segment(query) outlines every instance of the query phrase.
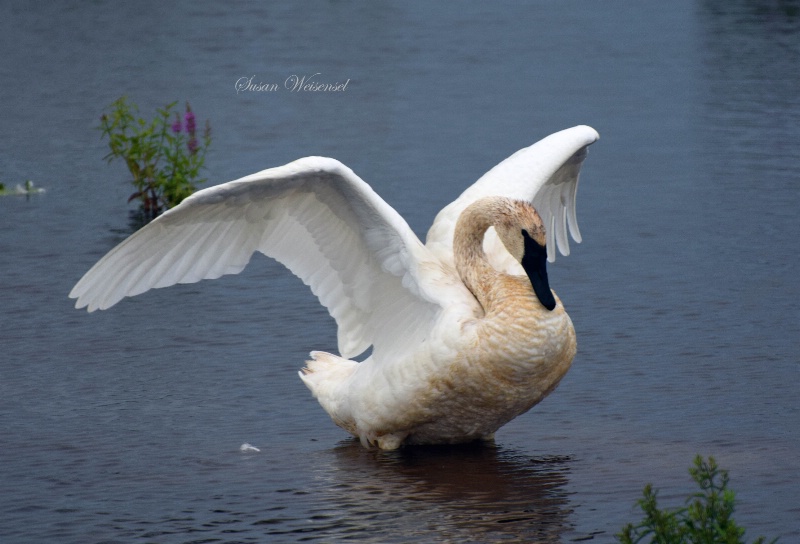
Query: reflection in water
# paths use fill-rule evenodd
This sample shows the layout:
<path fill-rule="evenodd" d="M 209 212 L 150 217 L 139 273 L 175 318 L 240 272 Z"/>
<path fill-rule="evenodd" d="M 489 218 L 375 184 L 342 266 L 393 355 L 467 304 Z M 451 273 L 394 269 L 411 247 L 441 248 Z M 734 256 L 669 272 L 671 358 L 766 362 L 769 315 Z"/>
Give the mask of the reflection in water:
<path fill-rule="evenodd" d="M 344 441 L 334 448 L 300 453 L 301 457 L 272 454 L 268 446 L 259 453 L 237 453 L 219 466 L 187 462 L 194 488 L 205 480 L 208 497 L 174 501 L 184 505 L 178 510 L 137 510 L 135 502 L 129 513 L 104 520 L 102 527 L 123 538 L 149 538 L 159 542 L 287 542 L 310 541 L 328 542 L 351 541 L 383 543 L 436 542 L 501 542 L 556 543 L 573 530 L 572 506 L 566 490 L 572 460 L 567 457 L 532 457 L 492 444 L 475 444 L 462 446 L 418 447 L 391 452 L 364 449 L 356 439 Z M 164 491 L 164 484 L 184 481 L 184 476 L 175 474 L 166 481 L 150 481 Z M 89 522 L 94 511 L 74 511 L 68 515 Z M 220 493 L 219 474 L 225 474 L 226 492 Z"/>
<path fill-rule="evenodd" d="M 528 542 L 554 542 L 568 529 L 569 503 L 565 489 L 569 459 L 557 457 L 530 458 L 491 444 L 418 448 L 389 452 L 365 449 L 354 439 L 335 448 L 331 469 L 319 474 L 327 483 L 322 487 L 329 496 L 325 502 L 331 505 L 325 515 L 340 524 L 339 534 L 390 542 L 393 534 L 405 542 L 415 535 L 442 538 L 458 542 L 518 539 Z"/>

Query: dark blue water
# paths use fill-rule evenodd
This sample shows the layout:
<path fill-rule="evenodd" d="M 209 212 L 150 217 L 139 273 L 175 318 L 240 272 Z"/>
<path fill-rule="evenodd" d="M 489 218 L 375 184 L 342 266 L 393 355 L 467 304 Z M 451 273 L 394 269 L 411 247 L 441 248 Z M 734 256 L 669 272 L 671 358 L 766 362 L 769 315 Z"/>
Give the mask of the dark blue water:
<path fill-rule="evenodd" d="M 633 506 L 645 483 L 654 482 L 666 504 L 677 505 L 693 488 L 686 471 L 696 453 L 715 456 L 729 472 L 739 502 L 736 517 L 749 533 L 800 540 L 800 402 L 800 320 L 798 283 L 800 90 L 800 10 L 791 2 L 508 3 L 320 2 L 270 4 L 193 2 L 7 4 L 0 28 L 0 181 L 10 187 L 31 178 L 46 194 L 0 198 L 0 537 L 1 542 L 153 542 L 434 541 L 610 542 L 623 524 L 639 517 Z M 215 184 L 313 153 L 337 157 L 363 177 L 423 235 L 437 211 L 502 158 L 552 132 L 585 122 L 602 134 L 586 162 L 577 206 L 584 242 L 550 268 L 550 277 L 577 327 L 579 352 L 572 369 L 554 395 L 498 432 L 494 447 L 410 450 L 389 454 L 365 450 L 332 424 L 295 375 L 310 349 L 335 350 L 335 325 L 300 281 L 266 258 L 256 258 L 242 276 L 154 291 L 92 315 L 74 310 L 66 295 L 83 273 L 128 232 L 125 167 L 101 160 L 107 151 L 96 127 L 103 107 L 125 93 L 148 115 L 167 102 L 189 100 L 200 120 L 210 119 L 215 135 L 205 174 Z M 282 85 L 287 77 L 317 74 L 331 81 L 351 81 L 342 93 L 235 92 L 241 77 Z M 245 441 L 260 448 L 260 453 L 240 453 Z"/>

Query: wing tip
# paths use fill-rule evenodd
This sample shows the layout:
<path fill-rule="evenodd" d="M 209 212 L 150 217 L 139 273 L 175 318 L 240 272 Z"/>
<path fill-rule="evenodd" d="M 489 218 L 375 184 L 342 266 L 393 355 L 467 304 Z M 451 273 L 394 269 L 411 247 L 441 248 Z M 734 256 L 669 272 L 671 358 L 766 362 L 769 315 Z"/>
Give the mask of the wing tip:
<path fill-rule="evenodd" d="M 86 300 L 82 295 L 78 295 L 70 293 L 68 297 L 70 299 L 76 299 L 75 301 L 74 308 L 79 310 L 86 308 L 87 313 L 92 313 L 99 308 L 98 306 Z"/>

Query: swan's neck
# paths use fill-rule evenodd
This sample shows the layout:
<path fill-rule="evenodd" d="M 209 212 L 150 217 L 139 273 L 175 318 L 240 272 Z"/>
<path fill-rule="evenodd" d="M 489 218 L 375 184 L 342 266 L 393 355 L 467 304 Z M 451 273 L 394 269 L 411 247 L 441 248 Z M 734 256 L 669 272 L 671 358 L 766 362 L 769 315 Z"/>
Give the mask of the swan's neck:
<path fill-rule="evenodd" d="M 500 295 L 497 290 L 502 283 L 498 281 L 504 274 L 497 271 L 489 262 L 483 248 L 484 237 L 488 227 L 493 226 L 494 208 L 487 206 L 470 206 L 461 214 L 455 227 L 453 247 L 456 270 L 466 287 L 470 290 L 487 313 L 493 308 Z"/>

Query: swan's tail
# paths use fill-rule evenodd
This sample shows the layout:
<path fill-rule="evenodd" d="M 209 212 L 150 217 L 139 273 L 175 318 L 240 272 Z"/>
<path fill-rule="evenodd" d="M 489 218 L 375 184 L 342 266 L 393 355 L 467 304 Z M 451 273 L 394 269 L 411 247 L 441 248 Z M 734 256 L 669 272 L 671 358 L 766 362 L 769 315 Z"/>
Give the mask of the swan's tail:
<path fill-rule="evenodd" d="M 407 431 L 395 433 L 388 433 L 362 432 L 355 423 L 351 410 L 348 386 L 348 380 L 359 366 L 358 362 L 346 359 L 324 352 L 311 352 L 311 360 L 306 361 L 306 365 L 299 374 L 303 381 L 336 424 L 361 440 L 362 444 L 366 447 L 376 445 L 383 450 L 393 450 L 398 448 L 408 435 Z"/>
<path fill-rule="evenodd" d="M 358 366 L 357 362 L 333 355 L 329 353 L 318 351 L 314 351 L 310 353 L 311 359 L 306 361 L 306 365 L 299 374 L 301 378 L 312 391 L 315 391 L 311 384 L 326 380 L 342 381 L 351 375 Z"/>
<path fill-rule="evenodd" d="M 355 435 L 357 434 L 350 410 L 347 383 L 348 378 L 353 374 L 358 367 L 358 362 L 346 359 L 324 352 L 314 351 L 299 375 L 302 380 L 336 424 Z"/>

